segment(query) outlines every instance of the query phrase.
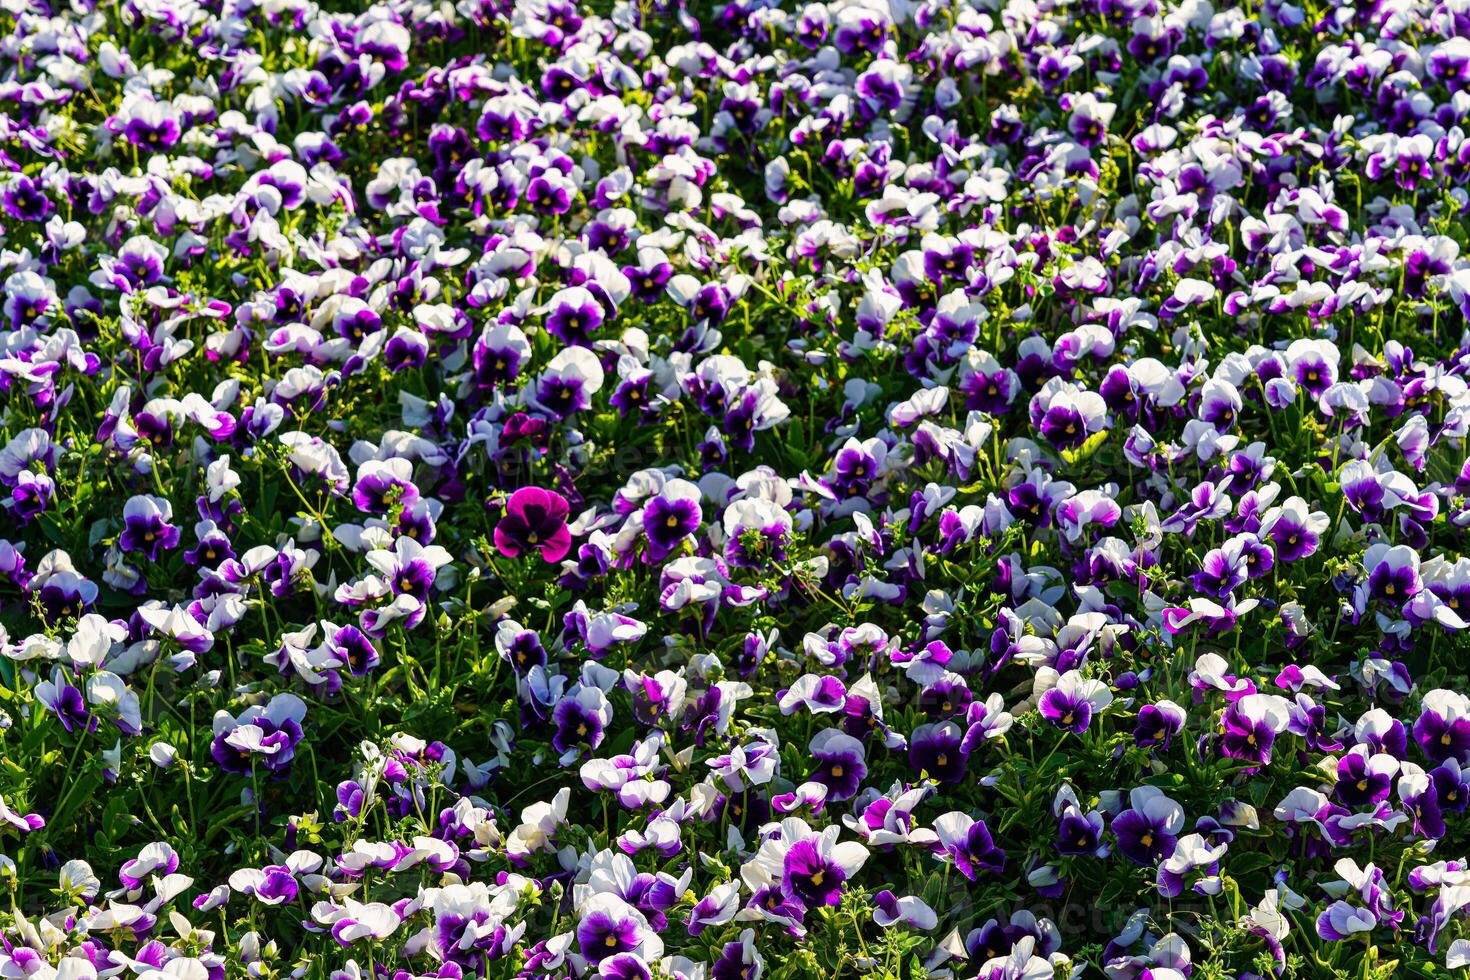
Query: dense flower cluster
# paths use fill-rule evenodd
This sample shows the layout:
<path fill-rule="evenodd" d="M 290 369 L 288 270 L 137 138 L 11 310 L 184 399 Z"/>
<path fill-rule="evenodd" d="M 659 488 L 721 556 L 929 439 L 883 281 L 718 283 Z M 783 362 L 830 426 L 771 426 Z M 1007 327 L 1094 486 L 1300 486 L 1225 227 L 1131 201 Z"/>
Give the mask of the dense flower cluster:
<path fill-rule="evenodd" d="M 1441 975 L 1470 965 L 1470 328 L 1470 4 L 1463 0 L 1071 0 L 389 0 L 343 6 L 303 0 L 7 0 L 0 12 L 0 792 L 0 977 L 56 980 L 597 978 L 691 980 L 873 976 L 998 980 Z"/>

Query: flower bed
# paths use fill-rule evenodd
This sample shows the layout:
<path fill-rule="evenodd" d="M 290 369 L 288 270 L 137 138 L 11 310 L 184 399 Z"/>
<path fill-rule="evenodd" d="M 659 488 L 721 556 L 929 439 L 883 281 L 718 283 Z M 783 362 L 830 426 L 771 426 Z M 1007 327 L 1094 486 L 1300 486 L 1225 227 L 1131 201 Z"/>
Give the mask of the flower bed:
<path fill-rule="evenodd" d="M 1463 0 L 1234 5 L 1146 0 L 839 0 L 831 4 L 383 0 L 351 10 L 299 0 L 13 0 L 0 15 L 0 862 L 0 977 L 60 980 L 531 978 L 1133 978 L 1450 976 L 1470 964 L 1469 556 L 1470 310 L 1470 9 Z"/>

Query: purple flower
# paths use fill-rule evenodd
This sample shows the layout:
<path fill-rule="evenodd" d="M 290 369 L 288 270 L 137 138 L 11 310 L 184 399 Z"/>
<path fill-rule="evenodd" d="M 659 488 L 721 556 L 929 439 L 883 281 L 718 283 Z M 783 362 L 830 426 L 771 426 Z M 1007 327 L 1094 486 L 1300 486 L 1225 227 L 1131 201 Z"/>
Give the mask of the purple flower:
<path fill-rule="evenodd" d="M 1350 807 L 1360 807 L 1379 803 L 1388 797 L 1392 784 L 1400 769 L 1399 761 L 1392 756 L 1380 753 L 1372 754 L 1367 746 L 1357 746 L 1342 756 L 1337 763 L 1337 781 L 1334 792 L 1342 803 Z"/>
<path fill-rule="evenodd" d="M 126 551 L 144 553 L 149 561 L 156 561 L 161 551 L 173 549 L 179 543 L 180 533 L 178 528 L 169 523 L 172 517 L 171 503 L 166 499 L 148 495 L 136 495 L 129 498 L 123 508 L 124 528 L 119 539 L 119 546 Z"/>
<path fill-rule="evenodd" d="M 346 666 L 353 676 L 365 676 L 380 664 L 379 654 L 367 636 L 354 626 L 337 627 L 324 623 L 325 636 L 322 645 L 338 663 Z"/>
<path fill-rule="evenodd" d="M 1344 901 L 1340 900 L 1334 902 L 1316 918 L 1316 931 L 1320 938 L 1331 941 L 1339 941 L 1349 939 L 1358 934 L 1368 932 L 1378 926 L 1377 918 L 1368 910 L 1355 907 Z"/>
<path fill-rule="evenodd" d="M 580 952 L 589 962 L 598 963 L 615 955 L 633 952 L 641 947 L 647 922 L 635 909 L 620 899 L 606 893 L 595 896 L 582 911 L 582 917 L 576 928 L 576 936 Z"/>
<path fill-rule="evenodd" d="M 669 481 L 645 503 L 641 514 L 644 532 L 649 543 L 648 556 L 651 561 L 661 561 L 685 539 L 697 531 L 702 521 L 700 502 L 701 494 L 698 486 L 681 478 Z"/>
<path fill-rule="evenodd" d="M 52 479 L 44 474 L 39 474 L 28 471 L 19 474 L 10 494 L 10 499 L 3 504 L 15 517 L 20 524 L 24 525 L 45 511 L 56 498 L 56 488 Z"/>
<path fill-rule="evenodd" d="M 962 747 L 963 733 L 958 724 L 952 721 L 922 725 L 915 729 L 909 738 L 908 759 L 909 766 L 915 772 L 944 783 L 958 782 L 963 778 L 967 763 L 967 755 Z"/>
<path fill-rule="evenodd" d="M 545 306 L 545 324 L 547 331 L 567 344 L 590 346 L 592 334 L 603 324 L 605 314 L 602 306 L 587 288 L 580 286 L 571 286 L 558 291 Z"/>
<path fill-rule="evenodd" d="M 757 980 L 762 974 L 765 962 L 758 951 L 754 930 L 748 928 L 742 931 L 738 940 L 727 943 L 722 947 L 720 954 L 711 969 L 711 980 Z"/>
<path fill-rule="evenodd" d="M 524 333 L 515 325 L 507 323 L 493 323 L 487 325 L 476 341 L 472 349 L 471 362 L 475 386 L 482 391 L 489 391 L 514 380 L 519 376 L 522 366 L 531 358 L 531 347 Z"/>
<path fill-rule="evenodd" d="M 953 811 L 937 817 L 933 827 L 939 839 L 934 846 L 935 853 L 948 858 L 967 879 L 974 882 L 984 870 L 999 875 L 1005 868 L 1005 854 L 995 844 L 985 821 L 973 818 L 963 812 Z"/>
<path fill-rule="evenodd" d="M 1439 804 L 1443 810 L 1458 813 L 1464 813 L 1470 803 L 1470 772 L 1460 766 L 1457 760 L 1448 759 L 1431 771 L 1429 775 L 1434 785 Z"/>
<path fill-rule="evenodd" d="M 252 706 L 234 718 L 224 711 L 216 715 L 213 725 L 214 736 L 210 748 L 212 757 L 225 771 L 248 775 L 257 762 L 272 772 L 285 772 L 294 758 L 294 750 L 303 738 L 301 723 L 306 715 L 306 704 L 293 694 L 278 694 L 265 706 Z"/>
<path fill-rule="evenodd" d="M 238 557 L 228 536 L 211 521 L 204 521 L 194 525 L 198 542 L 197 546 L 184 553 L 184 559 L 188 564 L 211 569 L 217 568 L 224 562 Z"/>
<path fill-rule="evenodd" d="M 602 980 L 651 980 L 652 974 L 647 963 L 638 955 L 631 953 L 618 953 L 601 961 L 598 966 L 598 977 Z"/>
<path fill-rule="evenodd" d="M 740 883 L 732 881 L 717 886 L 707 895 L 700 899 L 691 910 L 686 926 L 689 936 L 697 937 L 710 927 L 722 925 L 732 921 L 739 907 L 740 893 Z"/>
<path fill-rule="evenodd" d="M 28 586 L 43 609 L 48 622 L 54 623 L 64 619 L 79 617 L 91 607 L 98 597 L 99 591 L 96 584 L 69 569 L 60 569 L 32 579 Z"/>
<path fill-rule="evenodd" d="M 840 902 L 843 884 L 862 867 L 867 857 L 867 849 L 854 842 L 837 843 L 837 828 L 833 827 L 822 833 L 794 841 L 787 850 L 781 863 L 781 887 L 785 894 L 807 909 L 836 905 Z"/>
<path fill-rule="evenodd" d="M 494 529 L 494 541 L 501 553 L 515 559 L 531 549 L 539 550 L 543 559 L 548 562 L 559 562 L 571 548 L 571 537 L 566 521 L 569 511 L 568 501 L 556 492 L 534 487 L 525 487 L 515 491 L 508 500 L 504 514 Z"/>
<path fill-rule="evenodd" d="M 1152 866 L 1171 855 L 1176 847 L 1179 831 L 1184 827 L 1185 817 L 1183 808 L 1156 787 L 1144 786 L 1130 790 L 1129 807 L 1112 820 L 1112 830 L 1117 839 L 1119 851 L 1136 864 Z"/>
<path fill-rule="evenodd" d="M 353 503 L 364 513 L 385 514 L 397 507 L 410 508 L 420 499 L 419 491 L 412 479 L 412 464 L 406 459 L 396 457 L 383 460 L 368 460 L 361 464 L 352 492 Z"/>
<path fill-rule="evenodd" d="M 1289 369 L 1296 383 L 1317 398 L 1337 381 L 1340 355 L 1335 345 L 1325 340 L 1301 339 L 1292 342 L 1285 354 Z"/>
<path fill-rule="evenodd" d="M 847 691 L 841 680 L 834 676 L 808 673 L 797 679 L 790 688 L 778 693 L 777 705 L 783 715 L 789 715 L 801 710 L 817 714 L 832 713 L 843 709 L 846 705 Z"/>
<path fill-rule="evenodd" d="M 1443 837 L 1447 831 L 1444 816 L 1445 809 L 1441 802 L 1442 790 L 1438 782 L 1416 765 L 1410 763 L 1401 766 L 1397 789 L 1397 793 L 1412 821 L 1413 831 L 1427 838 L 1436 840 Z"/>
<path fill-rule="evenodd" d="M 1289 718 L 1288 703 L 1276 695 L 1251 694 L 1241 698 L 1226 709 L 1221 720 L 1221 750 L 1226 757 L 1263 763 L 1270 762 L 1272 747 L 1277 735 L 1286 730 Z"/>
<path fill-rule="evenodd" d="M 1055 846 L 1059 854 L 1066 856 L 1090 855 L 1102 858 L 1109 853 L 1110 848 L 1101 841 L 1105 826 L 1102 813 L 1095 809 L 1088 812 L 1083 812 L 1070 785 L 1065 784 L 1058 791 L 1052 808 L 1058 822 Z"/>
<path fill-rule="evenodd" d="M 368 552 L 366 560 L 381 576 L 391 596 L 409 596 L 420 602 L 427 600 L 439 569 L 450 562 L 450 555 L 444 548 L 434 545 L 422 546 L 413 537 L 401 536 L 394 540 L 392 548 L 376 548 Z"/>
<path fill-rule="evenodd" d="M 1390 545 L 1380 542 L 1369 547 L 1363 559 L 1365 567 L 1369 570 L 1366 585 L 1367 594 L 1372 598 L 1381 599 L 1398 606 L 1404 604 L 1420 591 L 1422 584 L 1419 573 L 1420 560 L 1417 551 L 1406 545 Z"/>
<path fill-rule="evenodd" d="M 972 960 L 983 963 L 993 960 L 1004 961 L 1010 951 L 1018 946 L 1029 947 L 1037 957 L 1049 957 L 1061 949 L 1062 939 L 1055 924 L 1048 918 L 1039 918 L 1029 911 L 1022 909 L 1012 913 L 1007 922 L 991 917 L 979 927 L 971 930 L 964 938 L 964 947 Z"/>
<path fill-rule="evenodd" d="M 786 546 L 794 526 L 791 516 L 781 507 L 769 500 L 745 498 L 732 502 L 725 510 L 722 521 L 727 538 L 725 558 L 731 565 L 752 568 L 760 567 L 767 561 L 779 561 L 784 559 Z"/>
<path fill-rule="evenodd" d="M 1012 486 L 1008 492 L 1008 502 L 1013 513 L 1021 520 L 1043 527 L 1051 527 L 1056 506 L 1074 494 L 1075 488 L 1072 484 L 1052 479 L 1042 470 L 1033 470 L 1026 475 L 1025 479 Z"/>
<path fill-rule="evenodd" d="M 1043 692 L 1038 702 L 1041 716 L 1057 728 L 1079 734 L 1087 729 L 1094 713 L 1111 703 L 1112 695 L 1106 684 L 1099 680 L 1085 679 L 1075 669 L 1058 676 L 1053 670 L 1050 676 L 1051 687 Z M 1043 682 L 1039 674 L 1038 683 Z"/>
<path fill-rule="evenodd" d="M 1453 760 L 1461 766 L 1470 766 L 1470 699 L 1457 692 L 1437 688 L 1426 694 L 1421 706 L 1421 712 L 1413 727 L 1413 737 L 1427 757 L 1438 763 Z"/>
<path fill-rule="evenodd" d="M 591 397 L 603 386 L 604 373 L 598 359 L 587 348 L 569 347 L 564 349 L 553 358 L 537 382 L 535 390 L 536 403 L 559 419 L 591 407 Z"/>
<path fill-rule="evenodd" d="M 1196 415 L 1199 419 L 1215 427 L 1216 431 L 1223 433 L 1234 427 L 1243 404 L 1242 396 L 1234 385 L 1222 379 L 1212 379 L 1203 386 Z"/>
<path fill-rule="evenodd" d="M 38 682 L 33 691 L 38 702 L 56 715 L 66 732 L 72 732 L 79 727 L 85 731 L 95 730 L 97 723 L 87 708 L 82 690 L 70 682 L 60 666 L 53 668 L 51 680 Z"/>
<path fill-rule="evenodd" d="M 863 743 L 840 730 L 828 728 L 818 733 L 811 741 L 808 752 L 818 764 L 810 779 L 827 786 L 829 800 L 839 802 L 855 796 L 867 771 Z"/>
<path fill-rule="evenodd" d="M 16 173 L 0 195 L 0 203 L 6 214 L 16 221 L 40 223 L 45 222 L 54 209 L 52 202 L 47 198 L 44 185 L 39 181 Z"/>
<path fill-rule="evenodd" d="M 133 110 L 133 114 L 123 126 L 123 135 L 129 142 L 150 150 L 165 150 L 177 143 L 181 135 L 181 129 L 171 107 L 166 103 L 151 101 L 140 102 Z"/>
<path fill-rule="evenodd" d="M 883 889 L 873 896 L 874 911 L 873 916 L 875 923 L 881 927 L 887 928 L 900 923 L 911 929 L 928 930 L 935 928 L 938 923 L 937 913 L 918 896 L 909 896 L 899 897 L 887 889 Z"/>
<path fill-rule="evenodd" d="M 1107 406 L 1100 395 L 1054 377 L 1031 399 L 1030 410 L 1031 422 L 1050 443 L 1060 449 L 1071 449 L 1081 445 L 1094 433 L 1102 430 L 1107 424 Z"/>
<path fill-rule="evenodd" d="M 22 814 L 11 809 L 4 799 L 0 796 L 0 821 L 14 828 L 23 834 L 29 833 L 43 829 L 46 824 L 45 819 L 37 814 Z"/>
<path fill-rule="evenodd" d="M 840 499 L 866 494 L 874 481 L 880 476 L 886 461 L 887 447 L 880 439 L 875 438 L 862 442 L 850 438 L 838 452 L 832 466 L 832 471 L 824 481 Z"/>
<path fill-rule="evenodd" d="M 132 890 L 144 888 L 152 876 L 163 878 L 176 872 L 180 865 L 179 856 L 169 844 L 156 842 L 144 846 L 138 853 L 136 857 L 124 862 L 120 867 L 118 873 L 119 881 L 128 889 Z"/>
<path fill-rule="evenodd" d="M 1204 872 L 1204 880 L 1198 882 L 1192 887 L 1198 894 L 1217 894 L 1221 885 L 1219 877 L 1219 861 L 1228 849 L 1228 842 L 1211 843 L 1202 834 L 1194 833 L 1180 838 L 1171 856 L 1159 864 L 1156 879 L 1156 887 L 1161 896 L 1168 898 L 1178 897 L 1184 892 L 1187 876 L 1200 871 Z"/>
<path fill-rule="evenodd" d="M 1172 738 L 1180 732 L 1187 717 L 1185 710 L 1170 700 L 1162 700 L 1154 704 L 1145 705 L 1140 708 L 1134 730 L 1134 742 L 1140 747 L 1151 747 L 1157 745 L 1167 749 Z"/>
<path fill-rule="evenodd" d="M 1019 380 L 1014 371 L 1001 365 L 994 357 L 977 351 L 977 360 L 965 366 L 959 385 L 959 390 L 964 396 L 967 409 L 997 415 L 1005 413 L 1019 391 Z"/>
<path fill-rule="evenodd" d="M 553 711 L 552 720 L 556 730 L 552 740 L 553 746 L 565 757 L 577 758 L 584 746 L 594 750 L 602 743 L 606 727 L 612 717 L 612 708 L 602 691 L 594 687 L 580 687 L 576 692 L 560 700 Z"/>
<path fill-rule="evenodd" d="M 1212 549 L 1201 560 L 1200 571 L 1191 576 L 1191 582 L 1196 590 L 1204 594 L 1220 598 L 1226 597 L 1247 580 L 1248 574 L 1243 540 L 1236 537 L 1220 548 Z"/>

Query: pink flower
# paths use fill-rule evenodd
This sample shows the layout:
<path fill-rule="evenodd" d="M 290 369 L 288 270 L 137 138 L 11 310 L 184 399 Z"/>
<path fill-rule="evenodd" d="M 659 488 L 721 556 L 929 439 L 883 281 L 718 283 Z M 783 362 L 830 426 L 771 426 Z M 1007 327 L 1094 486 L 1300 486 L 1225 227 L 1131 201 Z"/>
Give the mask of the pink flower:
<path fill-rule="evenodd" d="M 515 559 L 531 549 L 539 549 L 544 560 L 548 562 L 559 562 L 571 548 L 571 535 L 566 522 L 569 511 L 568 501 L 556 492 L 534 487 L 526 487 L 515 491 L 508 501 L 505 514 L 494 529 L 494 541 L 501 553 Z"/>

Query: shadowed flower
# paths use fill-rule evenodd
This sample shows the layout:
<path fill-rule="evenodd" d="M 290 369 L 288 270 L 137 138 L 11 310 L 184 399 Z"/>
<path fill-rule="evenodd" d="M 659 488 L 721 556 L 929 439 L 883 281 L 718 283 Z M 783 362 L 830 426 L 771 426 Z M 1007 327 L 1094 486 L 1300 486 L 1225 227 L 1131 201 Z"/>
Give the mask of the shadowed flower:
<path fill-rule="evenodd" d="M 935 820 L 934 826 L 938 839 L 933 849 L 936 854 L 949 859 L 966 878 L 974 882 L 984 870 L 999 875 L 1004 869 L 1006 856 L 996 845 L 985 821 L 973 818 L 962 812 L 954 811 L 942 815 Z"/>
<path fill-rule="evenodd" d="M 124 528 L 119 539 L 119 545 L 123 550 L 143 553 L 149 561 L 157 561 L 160 552 L 176 547 L 180 538 L 179 529 L 170 523 L 172 516 L 172 508 L 168 499 L 147 495 L 140 495 L 129 498 L 123 509 Z"/>

